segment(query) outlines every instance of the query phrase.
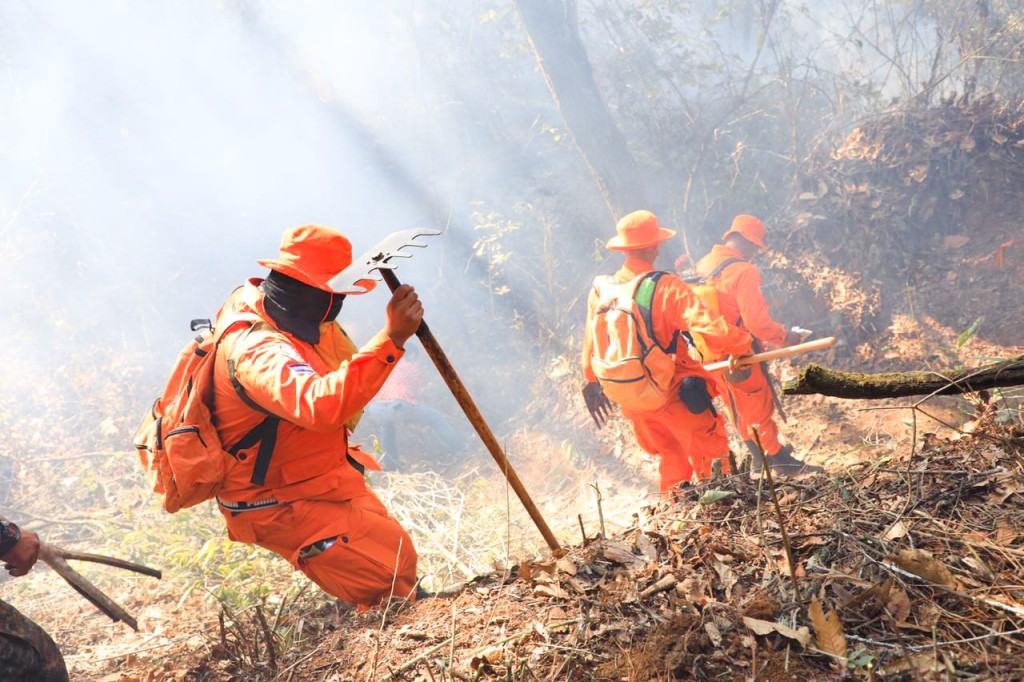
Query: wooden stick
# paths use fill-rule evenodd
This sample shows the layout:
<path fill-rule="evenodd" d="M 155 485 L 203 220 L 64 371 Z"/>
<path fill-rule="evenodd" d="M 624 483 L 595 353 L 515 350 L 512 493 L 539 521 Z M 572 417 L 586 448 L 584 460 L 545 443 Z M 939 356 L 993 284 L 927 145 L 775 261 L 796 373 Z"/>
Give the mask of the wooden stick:
<path fill-rule="evenodd" d="M 786 358 L 805 353 L 826 349 L 832 347 L 837 343 L 835 337 L 828 337 L 807 342 L 750 355 L 738 359 L 739 366 L 743 367 L 771 360 Z M 710 372 L 729 368 L 729 360 L 721 361 L 704 365 L 704 369 Z"/>
<path fill-rule="evenodd" d="M 600 531 L 602 539 L 607 539 L 607 538 L 603 515 L 602 500 L 602 495 L 598 484 L 590 484 L 595 491 L 597 508 L 599 519 Z"/>
<path fill-rule="evenodd" d="M 562 556 L 565 552 L 536 507 L 478 408 L 442 349 L 424 319 L 415 333 L 448 387 L 492 456 L 555 556 Z M 399 287 L 400 283 L 393 271 L 388 268 L 379 268 L 379 271 L 392 293 Z"/>
<path fill-rule="evenodd" d="M 71 552 L 47 543 L 40 543 L 39 557 L 75 589 L 80 594 L 115 622 L 123 621 L 138 632 L 137 621 L 120 606 L 88 580 L 68 565 L 66 559 L 75 559 L 110 565 L 160 578 L 160 571 L 121 560 L 96 555 Z"/>
<path fill-rule="evenodd" d="M 101 564 L 134 572 L 161 579 L 163 573 L 159 570 L 139 564 L 132 563 L 125 560 L 107 556 L 88 553 L 77 552 L 50 545 L 51 549 L 57 551 L 63 559 L 85 561 Z"/>
<path fill-rule="evenodd" d="M 784 550 L 794 591 L 794 601 L 800 602 L 800 597 L 795 564 L 789 539 L 785 526 L 784 519 L 771 472 L 771 465 L 762 445 L 757 427 L 751 427 L 758 454 L 762 463 L 762 473 L 766 478 L 777 516 Z"/>
<path fill-rule="evenodd" d="M 678 580 L 674 574 L 669 573 L 664 576 L 655 583 L 641 591 L 638 596 L 642 599 L 646 598 L 654 594 L 668 590 L 672 588 L 677 584 Z"/>

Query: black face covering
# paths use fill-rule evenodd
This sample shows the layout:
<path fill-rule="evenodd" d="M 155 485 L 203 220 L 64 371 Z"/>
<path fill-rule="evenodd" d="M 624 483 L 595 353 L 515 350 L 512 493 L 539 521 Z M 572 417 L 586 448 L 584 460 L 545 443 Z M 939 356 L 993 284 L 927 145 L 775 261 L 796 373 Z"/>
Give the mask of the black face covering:
<path fill-rule="evenodd" d="M 345 295 L 331 293 L 303 283 L 291 277 L 272 270 L 262 285 L 264 296 L 264 306 L 267 313 L 279 328 L 310 344 L 318 344 L 320 339 L 319 325 L 325 322 L 334 320 L 340 312 Z"/>

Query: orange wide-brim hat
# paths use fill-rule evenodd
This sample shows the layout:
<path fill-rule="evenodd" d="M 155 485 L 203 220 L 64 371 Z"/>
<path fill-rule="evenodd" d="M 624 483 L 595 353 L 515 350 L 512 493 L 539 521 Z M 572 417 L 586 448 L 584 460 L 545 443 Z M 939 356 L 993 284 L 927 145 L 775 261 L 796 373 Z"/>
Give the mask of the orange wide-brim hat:
<path fill-rule="evenodd" d="M 729 229 L 722 237 L 723 241 L 733 234 L 739 234 L 748 240 L 761 248 L 766 248 L 765 239 L 766 230 L 762 221 L 756 217 L 751 215 L 738 215 L 734 219 Z"/>
<path fill-rule="evenodd" d="M 260 265 L 293 278 L 308 285 L 333 294 L 355 293 L 334 291 L 330 285 L 331 280 L 352 264 L 352 249 L 350 241 L 342 234 L 334 229 L 317 225 L 304 225 L 287 229 L 283 234 L 277 258 L 257 260 Z M 366 291 L 370 290 L 375 282 L 367 281 Z"/>
<path fill-rule="evenodd" d="M 616 226 L 617 235 L 608 241 L 606 245 L 607 249 L 617 251 L 626 251 L 647 248 L 661 243 L 675 236 L 676 231 L 661 227 L 656 216 L 649 211 L 642 210 L 631 213 L 620 219 Z"/>

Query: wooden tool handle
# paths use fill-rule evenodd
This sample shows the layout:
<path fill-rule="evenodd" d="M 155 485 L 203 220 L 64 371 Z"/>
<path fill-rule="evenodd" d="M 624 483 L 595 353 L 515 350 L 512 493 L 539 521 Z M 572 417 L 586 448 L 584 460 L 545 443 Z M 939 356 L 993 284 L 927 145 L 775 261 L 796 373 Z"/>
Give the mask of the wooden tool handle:
<path fill-rule="evenodd" d="M 424 319 L 415 333 L 446 384 L 521 502 L 555 556 L 559 557 L 565 554 L 558 541 L 532 500 L 487 423 L 441 347 L 434 337 Z M 380 275 L 393 293 L 401 284 L 391 269 L 381 269 Z"/>
<path fill-rule="evenodd" d="M 815 351 L 827 349 L 835 345 L 836 341 L 835 337 L 828 337 L 751 355 L 739 359 L 739 365 L 743 367 L 771 360 L 784 358 Z M 704 365 L 704 369 L 709 372 L 729 368 L 729 360 L 721 361 Z"/>

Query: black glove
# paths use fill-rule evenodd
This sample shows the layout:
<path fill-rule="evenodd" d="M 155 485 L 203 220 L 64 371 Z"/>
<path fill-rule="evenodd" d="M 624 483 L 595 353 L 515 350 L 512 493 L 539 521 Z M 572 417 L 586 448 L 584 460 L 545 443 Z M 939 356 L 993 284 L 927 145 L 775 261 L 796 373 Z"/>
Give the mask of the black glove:
<path fill-rule="evenodd" d="M 708 389 L 706 380 L 700 377 L 685 377 L 678 390 L 678 394 L 680 399 L 691 413 L 696 414 L 700 414 L 709 410 L 714 411 L 712 397 Z"/>
<path fill-rule="evenodd" d="M 592 416 L 598 429 L 600 429 L 606 422 L 611 413 L 612 408 L 612 404 L 604 393 L 600 382 L 589 382 L 583 388 L 582 393 L 588 410 Z"/>

